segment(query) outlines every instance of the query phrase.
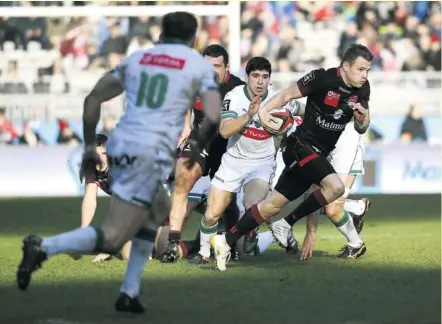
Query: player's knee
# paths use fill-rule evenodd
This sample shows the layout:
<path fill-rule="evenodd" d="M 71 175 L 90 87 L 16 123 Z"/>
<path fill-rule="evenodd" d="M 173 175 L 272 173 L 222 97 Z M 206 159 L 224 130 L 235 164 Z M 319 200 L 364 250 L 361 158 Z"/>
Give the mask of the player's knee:
<path fill-rule="evenodd" d="M 270 201 L 267 201 L 265 200 L 257 204 L 257 207 L 259 212 L 264 219 L 268 219 L 277 214 L 281 211 L 281 207 L 280 207 Z"/>
<path fill-rule="evenodd" d="M 217 223 L 220 218 L 221 215 L 217 213 L 212 210 L 207 209 L 207 210 L 203 218 L 203 222 L 205 226 L 209 227 L 213 226 Z"/>
<path fill-rule="evenodd" d="M 106 230 L 104 233 L 104 241 L 101 248 L 98 252 L 102 252 L 110 254 L 115 254 L 119 252 L 125 242 L 124 238 L 118 230 Z"/>

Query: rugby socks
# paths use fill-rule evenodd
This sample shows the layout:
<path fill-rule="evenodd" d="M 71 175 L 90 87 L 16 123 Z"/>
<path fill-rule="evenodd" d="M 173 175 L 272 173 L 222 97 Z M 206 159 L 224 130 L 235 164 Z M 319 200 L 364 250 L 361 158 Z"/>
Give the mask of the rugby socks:
<path fill-rule="evenodd" d="M 289 225 L 293 226 L 296 222 L 314 212 L 324 206 L 328 204 L 327 200 L 325 198 L 322 193 L 321 189 L 318 189 L 313 192 L 302 202 L 296 207 L 294 211 L 284 218 Z"/>
<path fill-rule="evenodd" d="M 346 199 L 344 203 L 344 209 L 351 213 L 353 213 L 358 216 L 362 215 L 365 212 L 366 206 L 365 202 L 362 200 L 360 200 Z"/>
<path fill-rule="evenodd" d="M 261 253 L 262 253 L 268 249 L 274 241 L 274 239 L 273 235 L 271 231 L 268 231 L 264 232 L 258 233 L 258 245 L 260 252 Z"/>
<path fill-rule="evenodd" d="M 347 238 L 349 247 L 350 246 L 356 248 L 360 247 L 363 243 L 363 242 L 356 230 L 354 226 L 353 220 L 346 210 L 343 211 L 343 216 L 337 222 L 333 222 L 334 224 L 341 233 Z"/>
<path fill-rule="evenodd" d="M 101 230 L 93 227 L 81 227 L 69 232 L 46 238 L 43 239 L 41 246 L 46 253 L 48 257 L 61 253 L 69 253 L 90 254 L 96 249 L 97 245 L 101 245 L 103 238 L 103 234 Z"/>
<path fill-rule="evenodd" d="M 218 223 L 212 226 L 208 227 L 204 225 L 204 217 L 202 217 L 200 227 L 200 250 L 199 252 L 203 257 L 210 258 L 210 240 L 212 236 L 217 234 L 218 224 Z"/>
<path fill-rule="evenodd" d="M 226 230 L 230 230 L 237 222 L 239 218 L 239 210 L 235 199 L 234 198 L 226 209 L 223 215 L 223 217 L 225 221 Z"/>
<path fill-rule="evenodd" d="M 119 292 L 126 293 L 129 297 L 134 298 L 140 295 L 141 278 L 145 267 L 147 263 L 154 246 L 154 242 L 136 237 L 132 238 L 132 243 L 130 255 L 128 262 L 124 281 Z"/>
<path fill-rule="evenodd" d="M 256 204 L 250 207 L 241 218 L 236 225 L 231 228 L 226 234 L 226 242 L 230 247 L 234 247 L 236 243 L 240 238 L 241 236 L 245 235 L 263 223 L 265 220 L 261 215 Z"/>

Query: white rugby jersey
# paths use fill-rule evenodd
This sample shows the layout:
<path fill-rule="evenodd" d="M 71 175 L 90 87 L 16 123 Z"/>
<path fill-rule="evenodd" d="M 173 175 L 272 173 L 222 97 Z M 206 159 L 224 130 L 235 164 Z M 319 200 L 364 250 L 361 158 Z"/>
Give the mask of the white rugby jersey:
<path fill-rule="evenodd" d="M 125 113 L 121 118 L 115 128 L 112 135 L 123 140 L 168 148 L 175 153 L 178 138 L 183 129 L 186 111 L 191 107 L 196 96 L 201 94 L 210 89 L 217 89 L 218 85 L 213 65 L 199 54 L 185 44 L 173 42 L 165 42 L 150 49 L 137 51 L 121 62 L 113 71 L 113 75 L 122 81 L 125 92 Z"/>
<path fill-rule="evenodd" d="M 231 136 L 228 141 L 227 150 L 227 154 L 239 159 L 256 160 L 274 159 L 275 147 L 273 136 L 262 128 L 258 113 L 253 116 L 245 127 L 238 133 Z M 250 99 L 247 90 L 247 85 L 241 85 L 236 87 L 231 91 L 227 93 L 224 99 L 222 111 L 222 119 L 229 118 L 236 118 L 247 113 L 250 105 Z M 299 104 L 295 101 L 291 101 L 284 107 L 290 110 L 294 116 L 297 114 L 299 109 Z M 264 106 L 267 101 L 277 93 L 269 87 L 263 98 L 260 109 Z"/>

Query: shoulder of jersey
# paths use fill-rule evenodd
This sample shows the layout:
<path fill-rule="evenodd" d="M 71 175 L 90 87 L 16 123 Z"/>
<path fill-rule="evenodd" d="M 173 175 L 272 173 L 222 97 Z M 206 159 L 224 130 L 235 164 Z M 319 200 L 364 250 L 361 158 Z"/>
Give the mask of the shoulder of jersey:
<path fill-rule="evenodd" d="M 231 81 L 234 86 L 243 85 L 247 84 L 244 82 L 246 81 L 244 81 L 238 77 L 232 74 L 230 74 Z"/>
<path fill-rule="evenodd" d="M 245 85 L 238 85 L 236 86 L 232 89 L 232 90 L 228 92 L 232 97 L 232 95 L 236 97 L 237 97 L 244 93 L 243 86 Z"/>

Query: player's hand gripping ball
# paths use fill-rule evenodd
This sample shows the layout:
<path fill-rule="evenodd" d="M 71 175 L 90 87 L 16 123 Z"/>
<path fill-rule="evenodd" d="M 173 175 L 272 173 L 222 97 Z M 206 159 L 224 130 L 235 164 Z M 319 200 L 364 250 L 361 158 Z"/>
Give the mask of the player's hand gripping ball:
<path fill-rule="evenodd" d="M 273 135 L 283 135 L 291 129 L 294 124 L 294 118 L 290 110 L 286 108 L 279 108 L 281 109 L 276 109 L 267 114 L 269 118 L 263 123 L 261 119 L 263 128 L 268 132 Z"/>

